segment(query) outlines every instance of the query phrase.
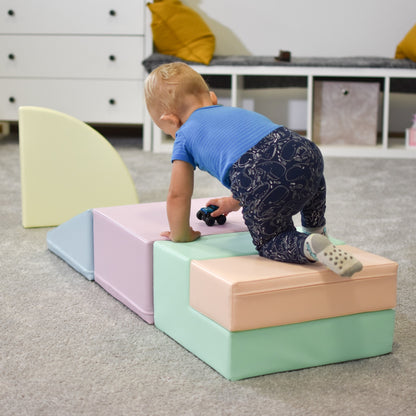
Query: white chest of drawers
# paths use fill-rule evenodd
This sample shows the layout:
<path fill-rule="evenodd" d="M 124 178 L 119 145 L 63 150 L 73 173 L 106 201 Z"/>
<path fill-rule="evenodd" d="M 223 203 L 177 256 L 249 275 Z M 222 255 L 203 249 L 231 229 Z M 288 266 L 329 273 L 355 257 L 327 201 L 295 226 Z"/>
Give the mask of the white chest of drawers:
<path fill-rule="evenodd" d="M 37 0 L 32 2 L 25 0 L 0 0 L 0 121 L 17 121 L 19 107 L 29 105 L 48 107 L 71 115 L 86 122 L 120 124 L 142 124 L 144 120 L 143 82 L 144 71 L 141 63 L 146 53 L 145 0 Z"/>

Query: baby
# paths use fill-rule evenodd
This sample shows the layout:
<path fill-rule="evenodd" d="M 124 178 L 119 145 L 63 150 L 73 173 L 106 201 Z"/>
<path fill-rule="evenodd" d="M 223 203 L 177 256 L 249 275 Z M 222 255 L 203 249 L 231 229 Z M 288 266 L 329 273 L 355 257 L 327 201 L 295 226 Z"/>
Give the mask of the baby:
<path fill-rule="evenodd" d="M 362 269 L 362 264 L 355 258 L 340 248 L 333 245 L 327 237 L 325 228 L 326 190 L 323 159 L 320 150 L 313 142 L 255 112 L 237 108 L 218 105 L 215 93 L 210 90 L 202 77 L 185 63 L 177 62 L 159 66 L 145 80 L 145 99 L 150 116 L 160 129 L 175 139 L 172 155 L 172 165 L 171 180 L 167 200 L 167 212 L 170 230 L 161 234 L 176 242 L 188 242 L 199 238 L 200 233 L 190 227 L 189 219 L 195 168 L 209 172 L 231 191 L 232 196 L 212 199 L 206 203 L 219 206 L 213 217 L 242 209 L 243 217 L 259 255 L 273 260 L 301 264 L 319 261 L 339 275 L 349 277 Z M 292 218 L 297 213 L 301 214 L 302 232 L 297 231 Z"/>

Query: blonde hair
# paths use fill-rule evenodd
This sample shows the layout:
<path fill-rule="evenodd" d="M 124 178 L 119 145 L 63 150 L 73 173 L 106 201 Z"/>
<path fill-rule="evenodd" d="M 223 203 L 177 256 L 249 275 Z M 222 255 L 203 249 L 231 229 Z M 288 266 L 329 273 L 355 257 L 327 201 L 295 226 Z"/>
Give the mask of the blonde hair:
<path fill-rule="evenodd" d="M 185 102 L 185 96 L 192 95 L 196 97 L 209 92 L 208 86 L 200 74 L 184 63 L 180 62 L 163 64 L 152 71 L 145 80 L 144 90 L 145 94 L 145 99 L 148 109 L 159 109 L 160 113 L 177 113 L 180 109 L 181 105 Z"/>

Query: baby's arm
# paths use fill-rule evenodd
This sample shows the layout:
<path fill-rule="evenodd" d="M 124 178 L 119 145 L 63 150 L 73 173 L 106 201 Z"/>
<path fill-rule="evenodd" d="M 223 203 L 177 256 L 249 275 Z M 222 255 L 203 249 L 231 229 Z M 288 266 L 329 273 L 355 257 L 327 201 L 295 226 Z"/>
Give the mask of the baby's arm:
<path fill-rule="evenodd" d="M 230 196 L 231 197 L 214 198 L 209 200 L 206 204 L 207 206 L 210 205 L 214 205 L 218 206 L 218 209 L 214 211 L 211 215 L 212 217 L 216 217 L 223 214 L 224 215 L 228 215 L 228 213 L 234 211 L 238 211 L 241 207 L 239 201 Z"/>
<path fill-rule="evenodd" d="M 192 241 L 200 237 L 200 232 L 194 230 L 190 227 L 189 222 L 191 200 L 193 189 L 194 170 L 192 165 L 183 161 L 175 160 L 172 165 L 171 180 L 167 200 L 167 213 L 170 229 L 170 231 L 163 232 L 161 235 L 167 237 L 173 241 L 178 242 L 185 242 Z"/>

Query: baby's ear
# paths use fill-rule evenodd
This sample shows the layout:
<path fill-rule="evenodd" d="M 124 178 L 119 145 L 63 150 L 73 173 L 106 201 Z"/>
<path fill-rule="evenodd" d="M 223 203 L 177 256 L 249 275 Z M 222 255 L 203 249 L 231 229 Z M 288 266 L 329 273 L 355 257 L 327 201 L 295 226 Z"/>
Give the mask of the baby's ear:
<path fill-rule="evenodd" d="M 213 105 L 217 105 L 218 104 L 218 100 L 216 95 L 213 91 L 209 91 L 210 97 Z"/>
<path fill-rule="evenodd" d="M 178 117 L 174 114 L 170 113 L 168 114 L 163 114 L 160 118 L 160 120 L 176 127 L 180 127 L 180 121 Z"/>

